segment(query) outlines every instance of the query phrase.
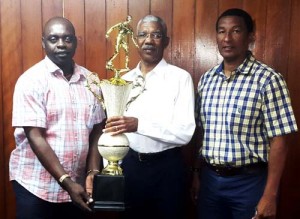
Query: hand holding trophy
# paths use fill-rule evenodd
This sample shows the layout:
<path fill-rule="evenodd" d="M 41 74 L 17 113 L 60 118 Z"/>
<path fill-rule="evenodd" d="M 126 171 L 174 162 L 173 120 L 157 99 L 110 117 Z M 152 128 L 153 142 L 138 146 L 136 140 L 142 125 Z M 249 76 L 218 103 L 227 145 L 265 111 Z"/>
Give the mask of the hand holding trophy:
<path fill-rule="evenodd" d="M 87 87 L 96 97 L 100 101 L 106 112 L 108 118 L 114 116 L 122 116 L 125 110 L 129 94 L 132 88 L 132 83 L 126 81 L 121 78 L 121 74 L 130 70 L 128 66 L 129 56 L 128 36 L 131 36 L 134 45 L 138 46 L 134 40 L 133 31 L 129 24 L 131 20 L 131 16 L 127 16 L 126 21 L 117 24 L 111 27 L 106 34 L 106 38 L 115 28 L 119 31 L 117 36 L 114 54 L 107 62 L 106 69 L 114 72 L 114 77 L 106 80 L 100 80 L 97 75 L 93 73 L 89 75 Z M 121 167 L 119 165 L 119 161 L 123 159 L 129 150 L 129 142 L 125 134 L 112 135 L 109 133 L 103 133 L 98 142 L 98 148 L 100 155 L 108 161 L 107 166 L 102 170 L 101 174 L 94 176 L 93 197 L 95 201 L 93 206 L 94 210 L 112 210 L 119 211 L 125 209 L 124 196 L 124 178 Z M 113 61 L 119 54 L 122 47 L 125 53 L 125 63 L 124 68 L 115 68 Z M 101 87 L 102 95 L 93 92 L 93 86 Z"/>

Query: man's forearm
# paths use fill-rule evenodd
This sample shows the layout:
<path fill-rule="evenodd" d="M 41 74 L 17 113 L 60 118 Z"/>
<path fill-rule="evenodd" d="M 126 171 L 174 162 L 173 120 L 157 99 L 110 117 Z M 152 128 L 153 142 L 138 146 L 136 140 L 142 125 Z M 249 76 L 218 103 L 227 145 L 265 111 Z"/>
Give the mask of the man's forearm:
<path fill-rule="evenodd" d="M 42 128 L 34 127 L 23 127 L 31 147 L 41 163 L 50 174 L 57 180 L 59 180 L 62 175 L 66 174 L 66 173 L 59 161 L 58 157 L 57 156 L 46 140 L 44 136 L 44 131 Z"/>
<path fill-rule="evenodd" d="M 285 137 L 283 136 L 278 136 L 271 139 L 270 150 L 268 166 L 268 176 L 267 181 L 263 195 L 270 196 L 277 196 L 278 191 L 280 183 L 286 160 L 288 149 L 286 145 L 285 144 Z"/>
<path fill-rule="evenodd" d="M 89 137 L 89 145 L 90 143 L 89 151 L 87 159 L 87 171 L 99 170 L 103 167 L 101 165 L 102 163 L 102 159 L 99 153 L 98 148 L 98 140 L 102 133 L 102 131 L 105 125 L 105 124 L 104 120 L 102 123 L 98 124 L 95 125 Z"/>

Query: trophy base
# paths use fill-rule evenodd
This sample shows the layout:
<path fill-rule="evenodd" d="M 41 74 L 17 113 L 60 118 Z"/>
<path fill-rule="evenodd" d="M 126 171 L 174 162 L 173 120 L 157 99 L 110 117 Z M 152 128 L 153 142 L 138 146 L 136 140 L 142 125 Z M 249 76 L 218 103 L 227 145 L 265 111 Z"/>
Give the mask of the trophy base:
<path fill-rule="evenodd" d="M 125 179 L 123 175 L 116 176 L 104 175 L 99 174 L 94 176 L 93 187 L 93 196 L 94 202 L 92 207 L 94 211 L 124 211 L 126 207 L 124 197 L 125 197 L 124 184 L 125 183 L 124 179 Z"/>
<path fill-rule="evenodd" d="M 119 166 L 118 161 L 108 161 L 108 165 L 101 171 L 101 174 L 106 175 L 111 175 L 115 176 L 119 175 L 123 175 L 123 172 L 121 167 Z"/>

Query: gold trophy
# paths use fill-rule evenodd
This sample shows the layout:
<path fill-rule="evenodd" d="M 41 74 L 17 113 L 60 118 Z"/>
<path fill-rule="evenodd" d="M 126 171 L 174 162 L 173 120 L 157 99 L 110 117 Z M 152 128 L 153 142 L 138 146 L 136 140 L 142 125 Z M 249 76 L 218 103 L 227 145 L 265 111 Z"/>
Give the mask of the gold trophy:
<path fill-rule="evenodd" d="M 131 16 L 127 16 L 126 21 L 116 24 L 109 29 L 106 34 L 106 38 L 108 38 L 111 32 L 116 29 L 118 30 L 118 34 L 116 40 L 115 50 L 113 54 L 106 64 L 106 69 L 114 72 L 114 77 L 106 80 L 100 80 L 96 74 L 92 73 L 88 78 L 88 82 L 87 86 L 90 90 L 100 102 L 105 110 L 108 118 L 114 116 L 120 116 L 124 113 L 129 95 L 132 88 L 132 83 L 126 81 L 121 78 L 121 74 L 130 70 L 128 66 L 129 60 L 129 46 L 128 39 L 130 36 L 135 46 L 137 45 L 134 39 L 134 32 L 129 24 L 131 20 Z M 124 177 L 119 162 L 121 160 L 125 157 L 129 149 L 129 142 L 125 134 L 120 134 L 112 136 L 110 133 L 103 133 L 99 139 L 98 144 L 98 148 L 100 155 L 108 161 L 107 166 L 102 170 L 101 174 L 95 175 L 94 180 L 93 193 L 94 203 L 93 210 L 104 210 L 121 211 L 125 209 L 124 194 Z M 125 60 L 123 68 L 116 68 L 113 63 L 113 61 L 120 53 L 120 49 L 123 49 L 125 53 Z M 102 95 L 100 95 L 93 91 L 93 86 L 101 87 Z"/>

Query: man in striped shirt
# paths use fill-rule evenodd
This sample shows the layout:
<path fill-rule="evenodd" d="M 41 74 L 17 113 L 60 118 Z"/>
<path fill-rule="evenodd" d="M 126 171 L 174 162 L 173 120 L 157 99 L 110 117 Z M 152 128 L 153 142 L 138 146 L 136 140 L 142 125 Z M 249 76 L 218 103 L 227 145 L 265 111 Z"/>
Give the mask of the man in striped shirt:
<path fill-rule="evenodd" d="M 93 174 L 100 168 L 100 156 L 97 149 L 97 142 L 102 131 L 105 115 L 103 110 L 95 97 L 87 88 L 87 77 L 90 72 L 86 69 L 74 63 L 73 58 L 77 44 L 75 29 L 70 21 L 61 17 L 54 17 L 47 22 L 43 31 L 42 44 L 46 54 L 45 58 L 22 74 L 16 83 L 13 100 L 13 117 L 12 124 L 15 129 L 16 148 L 11 153 L 9 170 L 10 176 L 16 196 L 16 211 L 17 219 L 54 218 L 75 218 L 82 219 L 86 216 L 86 212 L 91 211 L 88 205 L 92 200 L 88 192 L 92 191 Z"/>
<path fill-rule="evenodd" d="M 201 144 L 199 159 L 195 163 L 196 171 L 201 167 L 200 181 L 198 174 L 194 174 L 193 187 L 199 206 L 199 218 L 204 219 L 226 219 L 231 218 L 242 219 L 272 217 L 276 216 L 276 201 L 280 180 L 286 159 L 287 147 L 285 143 L 285 135 L 298 130 L 291 105 L 288 89 L 282 75 L 276 72 L 271 68 L 255 59 L 248 47 L 254 40 L 253 20 L 248 13 L 240 9 L 229 9 L 222 14 L 216 22 L 217 42 L 219 51 L 224 60 L 221 64 L 211 69 L 202 76 L 198 85 L 198 92 L 196 104 L 196 120 L 201 141 L 196 143 Z M 197 192 L 200 186 L 199 198 Z"/>

